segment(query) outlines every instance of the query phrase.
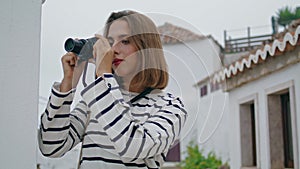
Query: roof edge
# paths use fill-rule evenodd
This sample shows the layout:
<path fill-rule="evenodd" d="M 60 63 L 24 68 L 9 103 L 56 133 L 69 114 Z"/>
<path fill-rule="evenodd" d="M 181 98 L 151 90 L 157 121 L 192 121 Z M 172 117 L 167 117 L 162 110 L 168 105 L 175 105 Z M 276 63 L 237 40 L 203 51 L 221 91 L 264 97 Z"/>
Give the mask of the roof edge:
<path fill-rule="evenodd" d="M 287 47 L 290 43 L 291 46 L 296 46 L 298 41 L 300 37 L 300 25 L 296 28 L 296 32 L 288 32 L 284 35 L 283 39 L 275 39 L 272 44 L 267 44 L 261 49 L 256 50 L 255 54 L 251 54 L 241 60 L 234 62 L 228 66 L 215 73 L 212 75 L 213 79 L 212 80 L 219 83 L 225 80 L 225 79 L 229 79 L 233 76 L 237 74 L 238 72 L 242 72 L 246 70 L 246 68 L 251 68 L 252 65 L 258 63 L 260 59 L 264 61 L 268 58 L 266 57 L 275 56 L 277 51 L 283 52 L 288 51 Z"/>

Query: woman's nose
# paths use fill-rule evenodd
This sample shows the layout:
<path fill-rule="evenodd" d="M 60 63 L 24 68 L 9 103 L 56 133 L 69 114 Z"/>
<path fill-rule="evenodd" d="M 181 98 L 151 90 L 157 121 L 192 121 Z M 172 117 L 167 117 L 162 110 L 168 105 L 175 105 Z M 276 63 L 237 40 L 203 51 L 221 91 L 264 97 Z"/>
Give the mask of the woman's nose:
<path fill-rule="evenodd" d="M 117 43 L 115 42 L 112 46 L 111 48 L 113 52 L 114 50 L 114 54 L 119 54 L 119 43 Z"/>

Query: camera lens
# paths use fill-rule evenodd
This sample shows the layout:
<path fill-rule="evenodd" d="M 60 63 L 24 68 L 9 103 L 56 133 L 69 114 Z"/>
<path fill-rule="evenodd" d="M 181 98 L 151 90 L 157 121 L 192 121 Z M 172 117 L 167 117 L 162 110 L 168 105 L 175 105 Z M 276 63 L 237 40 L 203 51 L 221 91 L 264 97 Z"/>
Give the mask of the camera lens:
<path fill-rule="evenodd" d="M 73 52 L 77 54 L 79 54 L 81 50 L 85 43 L 85 40 L 78 40 L 70 38 L 65 41 L 65 45 L 64 46 L 66 51 L 69 52 Z"/>
<path fill-rule="evenodd" d="M 72 52 L 78 55 L 78 56 L 82 61 L 87 60 L 93 57 L 93 46 L 98 39 L 99 38 L 93 37 L 92 38 L 84 39 L 76 39 L 68 38 L 65 42 L 64 47 L 67 52 Z"/>
<path fill-rule="evenodd" d="M 70 38 L 66 40 L 65 45 L 65 50 L 69 52 L 72 51 L 75 45 L 73 39 Z"/>

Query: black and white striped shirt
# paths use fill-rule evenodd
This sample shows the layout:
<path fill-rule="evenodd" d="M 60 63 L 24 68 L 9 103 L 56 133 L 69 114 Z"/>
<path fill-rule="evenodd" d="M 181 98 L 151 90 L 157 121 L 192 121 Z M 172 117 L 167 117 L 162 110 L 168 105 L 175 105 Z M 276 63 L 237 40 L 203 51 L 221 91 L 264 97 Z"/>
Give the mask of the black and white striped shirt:
<path fill-rule="evenodd" d="M 51 157 L 58 157 L 62 156 L 80 142 L 82 141 L 82 156 L 80 160 L 80 167 L 83 169 L 114 169 L 118 168 L 122 169 L 147 168 L 160 168 L 164 161 L 164 158 L 170 147 L 179 136 L 181 130 L 186 120 L 187 114 L 181 101 L 178 97 L 174 97 L 170 94 L 157 89 L 153 91 L 136 102 L 132 104 L 127 102 L 128 94 L 123 93 L 112 74 L 104 74 L 86 87 L 81 92 L 82 99 L 71 112 L 70 108 L 74 97 L 75 89 L 65 93 L 59 92 L 59 83 L 54 83 L 47 107 L 41 118 L 41 123 L 39 135 L 39 146 L 43 155 Z"/>

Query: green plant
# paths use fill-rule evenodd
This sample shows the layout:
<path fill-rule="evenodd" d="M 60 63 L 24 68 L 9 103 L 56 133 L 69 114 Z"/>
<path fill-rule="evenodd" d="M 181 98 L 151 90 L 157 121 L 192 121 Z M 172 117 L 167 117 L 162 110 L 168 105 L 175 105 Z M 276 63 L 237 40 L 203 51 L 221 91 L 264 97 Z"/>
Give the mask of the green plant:
<path fill-rule="evenodd" d="M 185 159 L 180 163 L 180 167 L 183 169 L 218 169 L 223 165 L 221 159 L 216 157 L 215 153 L 211 152 L 205 157 L 203 154 L 203 150 L 199 150 L 199 146 L 193 143 L 190 143 L 187 148 L 187 152 L 186 150 L 187 155 L 186 159 Z M 226 165 L 228 166 L 229 165 L 225 164 Z"/>
<path fill-rule="evenodd" d="M 298 7 L 294 9 L 291 8 L 287 6 L 285 7 L 284 7 L 278 10 L 276 19 L 277 19 L 278 24 L 284 27 L 285 27 L 290 24 L 293 20 L 298 19 L 300 18 L 300 8 Z"/>
<path fill-rule="evenodd" d="M 297 7 L 295 11 L 295 18 L 300 18 L 300 7 Z"/>

